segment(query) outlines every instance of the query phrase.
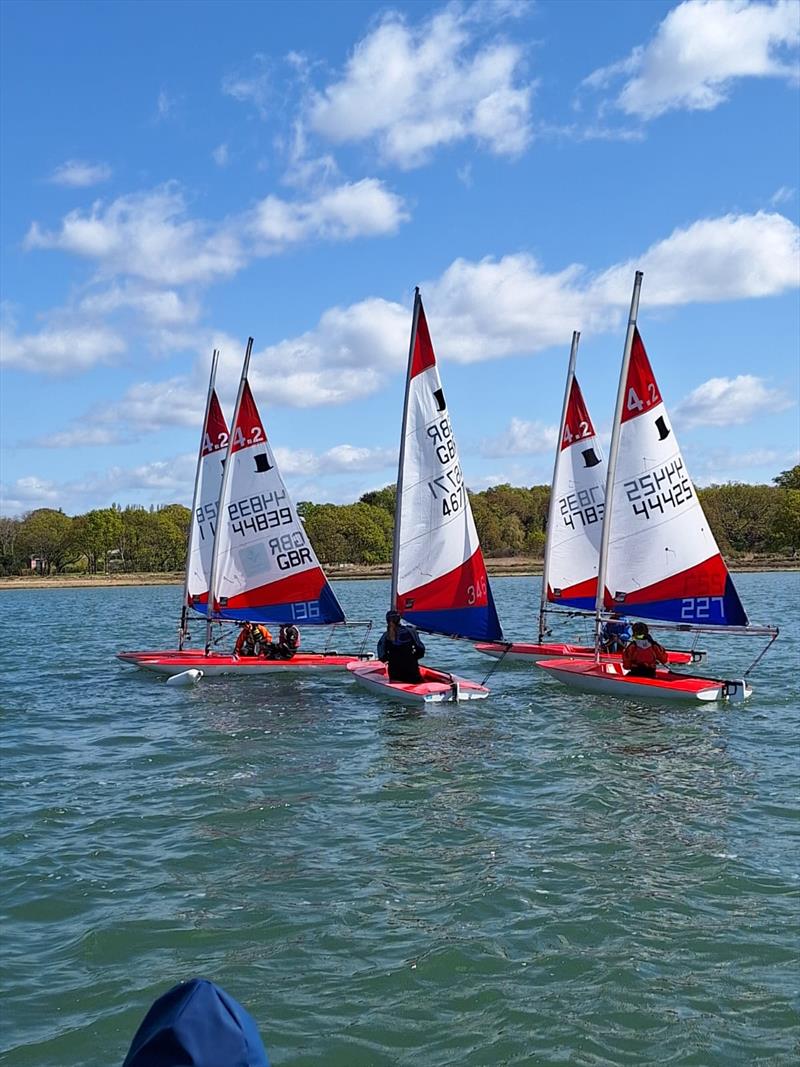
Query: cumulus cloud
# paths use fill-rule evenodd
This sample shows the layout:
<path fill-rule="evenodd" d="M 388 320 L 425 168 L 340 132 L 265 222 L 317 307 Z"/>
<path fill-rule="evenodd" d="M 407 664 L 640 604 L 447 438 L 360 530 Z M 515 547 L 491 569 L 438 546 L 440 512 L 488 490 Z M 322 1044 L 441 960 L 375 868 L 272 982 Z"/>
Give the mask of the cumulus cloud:
<path fill-rule="evenodd" d="M 276 447 L 274 452 L 282 474 L 287 475 L 316 475 L 374 471 L 383 469 L 397 464 L 397 451 L 392 449 L 359 447 L 348 444 L 341 444 L 321 453 L 315 453 L 309 450 L 301 450 Z"/>
<path fill-rule="evenodd" d="M 4 366 L 13 367 L 47 375 L 64 375 L 81 371 L 98 364 L 111 364 L 127 349 L 124 340 L 112 331 L 101 326 L 48 327 L 36 333 L 20 336 L 11 328 L 4 327 L 0 331 L 0 361 Z"/>
<path fill-rule="evenodd" d="M 49 180 L 51 183 L 76 188 L 87 187 L 107 181 L 111 176 L 111 167 L 105 163 L 93 163 L 77 160 L 68 160 L 54 170 Z"/>
<path fill-rule="evenodd" d="M 799 284 L 800 231 L 794 223 L 778 213 L 759 212 L 751 215 L 728 215 L 714 219 L 704 219 L 674 231 L 669 237 L 653 245 L 636 259 L 613 267 L 599 276 L 593 284 L 594 295 L 603 303 L 628 304 L 634 270 L 638 268 L 645 271 L 648 305 L 676 305 L 767 296 L 794 288 Z"/>
<path fill-rule="evenodd" d="M 796 59 L 790 62 L 789 54 L 800 44 L 800 27 L 796 0 L 779 0 L 771 4 L 734 0 L 687 0 L 667 13 L 650 42 L 634 49 L 626 59 L 595 71 L 583 83 L 590 88 L 603 89 L 621 77 L 626 80 L 616 99 L 616 105 L 628 114 L 644 119 L 653 119 L 672 109 L 711 110 L 726 101 L 736 80 L 747 77 L 774 77 L 796 81 L 798 71 Z"/>
<path fill-rule="evenodd" d="M 544 424 L 539 421 L 527 421 L 513 416 L 508 427 L 499 437 L 482 440 L 480 450 L 482 455 L 489 457 L 502 457 L 514 455 L 549 454 L 553 452 L 558 438 L 558 427 Z"/>
<path fill-rule="evenodd" d="M 471 138 L 496 155 L 515 156 L 524 151 L 531 139 L 530 109 L 533 85 L 522 80 L 523 54 L 517 45 L 499 41 L 483 45 L 476 40 L 477 21 L 473 11 L 451 5 L 413 28 L 396 14 L 389 15 L 356 46 L 340 78 L 311 98 L 308 120 L 313 130 L 335 143 L 374 141 L 385 159 L 405 168 L 420 166 L 438 148 Z"/>
<path fill-rule="evenodd" d="M 82 423 L 68 430 L 57 432 L 51 432 L 25 443 L 33 447 L 38 447 L 50 449 L 60 449 L 80 447 L 105 447 L 129 442 L 131 438 L 117 429 Z"/>
<path fill-rule="evenodd" d="M 127 309 L 135 310 L 148 325 L 169 327 L 183 325 L 197 321 L 201 307 L 196 299 L 184 297 L 174 290 L 150 288 L 132 284 L 110 286 L 107 290 L 87 294 L 79 301 L 78 308 L 83 313 L 94 316 L 103 316 Z"/>
<path fill-rule="evenodd" d="M 98 200 L 87 213 L 76 209 L 63 217 L 60 227 L 49 232 L 34 221 L 23 242 L 26 249 L 58 249 L 95 261 L 100 278 L 129 276 L 157 286 L 203 285 L 238 273 L 255 255 L 272 253 L 284 246 L 312 239 L 338 241 L 393 233 L 409 217 L 401 198 L 373 178 L 321 190 L 312 199 L 289 201 L 269 195 L 256 208 L 218 223 L 189 218 L 184 196 L 174 182 L 146 193 L 126 195 L 106 204 Z M 172 293 L 161 304 L 175 299 Z"/>
<path fill-rule="evenodd" d="M 705 425 L 722 426 L 742 424 L 759 415 L 771 414 L 794 406 L 794 400 L 780 391 L 768 387 L 763 379 L 752 375 L 740 375 L 734 378 L 719 377 L 710 379 L 696 388 L 676 406 L 674 413 L 676 418 L 688 427 Z"/>
<path fill-rule="evenodd" d="M 48 248 L 70 252 L 96 261 L 102 276 L 131 275 L 157 284 L 170 285 L 207 282 L 234 274 L 244 265 L 245 257 L 238 235 L 225 223 L 216 226 L 188 218 L 183 195 L 173 182 L 150 192 L 120 197 L 109 204 L 97 201 L 87 214 L 76 209 L 65 216 L 58 230 L 49 232 L 34 221 L 25 239 L 27 249 Z"/>
<path fill-rule="evenodd" d="M 380 180 L 364 179 L 355 183 L 345 183 L 322 192 L 314 199 L 290 202 L 274 196 L 268 196 L 259 203 L 253 214 L 252 231 L 270 247 L 279 247 L 314 238 L 330 240 L 351 240 L 358 237 L 377 236 L 394 233 L 409 216 L 400 197 L 388 191 Z"/>

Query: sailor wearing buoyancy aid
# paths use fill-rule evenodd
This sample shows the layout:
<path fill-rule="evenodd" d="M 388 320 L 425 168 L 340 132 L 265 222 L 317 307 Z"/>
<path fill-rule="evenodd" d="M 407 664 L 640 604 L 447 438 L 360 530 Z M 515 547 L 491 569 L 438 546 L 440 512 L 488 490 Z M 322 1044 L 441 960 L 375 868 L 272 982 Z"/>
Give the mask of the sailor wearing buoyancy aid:
<path fill-rule="evenodd" d="M 623 651 L 622 658 L 623 665 L 633 676 L 654 677 L 658 664 L 666 664 L 668 659 L 666 650 L 650 636 L 648 628 L 643 622 L 636 622 L 633 627 L 632 639 Z"/>
<path fill-rule="evenodd" d="M 234 656 L 257 656 L 263 653 L 264 649 L 272 642 L 272 636 L 266 625 L 247 622 L 243 624 L 234 649 Z"/>

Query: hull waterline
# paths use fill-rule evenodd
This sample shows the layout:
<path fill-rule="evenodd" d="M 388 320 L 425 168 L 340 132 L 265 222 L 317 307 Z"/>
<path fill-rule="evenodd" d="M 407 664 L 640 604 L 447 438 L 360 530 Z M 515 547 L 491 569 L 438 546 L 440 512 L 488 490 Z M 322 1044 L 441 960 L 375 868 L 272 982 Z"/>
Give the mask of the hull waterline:
<path fill-rule="evenodd" d="M 271 660 L 255 657 L 235 657 L 231 654 L 205 654 L 201 648 L 179 651 L 121 652 L 116 655 L 122 662 L 139 669 L 167 676 L 172 676 L 193 668 L 202 669 L 204 676 L 236 675 L 268 677 L 282 676 L 297 673 L 324 673 L 344 670 L 352 661 L 365 662 L 354 655 L 311 653 L 298 653 L 290 660 Z"/>
<path fill-rule="evenodd" d="M 490 694 L 486 687 L 455 675 L 451 675 L 420 665 L 422 682 L 417 684 L 390 681 L 385 663 L 361 663 L 351 662 L 347 668 L 357 682 L 365 688 L 385 698 L 411 705 L 426 705 L 484 699 Z"/>
<path fill-rule="evenodd" d="M 607 662 L 588 662 L 578 659 L 539 660 L 537 665 L 566 686 L 584 692 L 623 699 L 665 702 L 706 702 L 723 701 L 739 702 L 748 698 L 753 690 L 742 680 L 720 680 L 680 674 L 667 670 L 658 670 L 654 679 L 627 674 L 619 663 Z"/>

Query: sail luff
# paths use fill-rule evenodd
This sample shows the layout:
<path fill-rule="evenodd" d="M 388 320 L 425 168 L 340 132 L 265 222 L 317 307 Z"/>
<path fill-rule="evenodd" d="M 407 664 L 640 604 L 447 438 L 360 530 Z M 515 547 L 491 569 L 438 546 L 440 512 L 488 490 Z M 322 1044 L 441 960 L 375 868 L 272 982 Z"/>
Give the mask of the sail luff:
<path fill-rule="evenodd" d="M 578 346 L 580 337 L 580 331 L 574 331 L 572 338 L 558 437 L 555 453 L 548 510 L 539 616 L 538 635 L 539 644 L 543 641 L 545 627 L 544 620 L 546 609 L 550 567 L 551 533 L 555 519 L 556 509 L 556 486 L 570 396 L 575 373 Z"/>
<path fill-rule="evenodd" d="M 604 605 L 612 515 L 613 492 L 619 448 L 622 416 L 628 372 L 636 326 L 643 271 L 636 271 L 635 275 L 618 388 L 607 468 L 601 541 L 598 565 L 597 587 L 595 606 L 595 655 L 599 661 L 600 652 L 600 635 Z"/>
<path fill-rule="evenodd" d="M 186 633 L 189 594 L 190 568 L 190 562 L 194 545 L 194 526 L 200 486 L 206 428 L 207 428 L 211 403 L 214 392 L 216 374 L 219 356 L 219 351 L 215 348 L 212 353 L 212 358 L 205 410 L 202 423 L 195 475 L 185 566 L 185 574 L 179 637 L 179 649 L 183 649 Z"/>
<path fill-rule="evenodd" d="M 419 287 L 415 287 L 415 292 L 408 360 L 403 412 L 400 439 L 393 534 L 392 568 L 390 598 L 390 609 L 397 610 L 401 520 L 404 470 L 410 390 L 412 374 L 412 366 L 417 334 L 421 300 Z"/>
<path fill-rule="evenodd" d="M 216 529 L 210 579 L 207 612 L 206 650 L 210 649 L 211 639 L 211 626 L 217 600 L 217 588 L 219 561 L 219 551 L 222 507 L 230 475 L 231 466 L 230 461 L 233 444 L 233 432 L 231 432 L 229 438 L 225 457 L 218 501 Z M 237 423 L 243 395 L 245 389 L 254 339 L 248 338 L 233 417 L 230 425 L 232 431 Z"/>

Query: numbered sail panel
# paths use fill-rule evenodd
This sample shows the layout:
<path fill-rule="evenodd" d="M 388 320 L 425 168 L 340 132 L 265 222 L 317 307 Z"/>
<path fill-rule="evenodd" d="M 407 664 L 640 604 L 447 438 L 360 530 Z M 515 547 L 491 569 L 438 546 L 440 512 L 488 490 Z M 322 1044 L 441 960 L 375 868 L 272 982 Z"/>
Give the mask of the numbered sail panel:
<path fill-rule="evenodd" d="M 747 619 L 689 476 L 664 403 L 638 330 L 635 334 L 626 384 L 611 514 L 606 603 L 642 617 L 677 622 L 745 626 Z"/>
<path fill-rule="evenodd" d="M 421 302 L 407 388 L 399 526 L 397 540 L 398 604 L 424 590 L 426 629 L 480 639 L 502 636 L 487 581 L 485 568 L 445 398 Z M 405 608 L 397 607 L 407 617 Z"/>
<path fill-rule="evenodd" d="M 223 618 L 280 622 L 291 621 L 322 624 L 343 621 L 344 615 L 327 581 L 284 484 L 249 388 L 249 383 L 245 383 L 235 424 L 231 431 L 231 447 L 227 462 L 230 467 L 220 508 L 213 614 Z"/>
<path fill-rule="evenodd" d="M 645 588 L 624 594 L 624 600 L 618 592 L 615 600 L 608 599 L 607 604 L 632 615 L 657 620 L 689 624 L 722 625 L 747 625 L 747 617 L 722 556 L 717 555 L 694 567 Z"/>
<path fill-rule="evenodd" d="M 398 593 L 395 607 L 406 620 L 426 631 L 475 640 L 496 640 L 502 634 L 490 587 L 482 554 L 479 548 L 467 562 L 452 572 L 416 588 Z"/>
<path fill-rule="evenodd" d="M 223 593 L 220 598 L 218 615 L 222 618 L 253 622 L 311 624 L 327 624 L 344 621 L 344 614 L 322 569 L 318 566 L 314 569 L 297 573 L 260 587 L 227 597 Z"/>
<path fill-rule="evenodd" d="M 549 601 L 580 609 L 594 610 L 602 528 L 607 466 L 577 380 L 573 378 L 568 401 L 563 435 L 557 455 L 553 489 L 556 499 L 556 510 L 546 543 L 548 584 L 547 597 Z"/>
<path fill-rule="evenodd" d="M 211 390 L 199 458 L 199 482 L 197 488 L 197 497 L 190 527 L 190 538 L 187 556 L 187 605 L 205 613 L 209 590 L 217 509 L 228 442 L 228 429 L 215 390 Z"/>

